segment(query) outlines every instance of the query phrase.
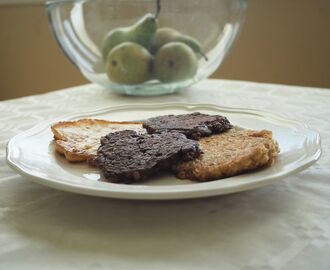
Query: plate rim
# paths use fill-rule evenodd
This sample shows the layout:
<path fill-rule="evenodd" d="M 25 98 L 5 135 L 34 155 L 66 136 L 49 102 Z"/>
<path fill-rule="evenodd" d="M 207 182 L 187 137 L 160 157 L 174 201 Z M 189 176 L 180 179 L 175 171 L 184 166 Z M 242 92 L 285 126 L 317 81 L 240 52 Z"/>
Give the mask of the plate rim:
<path fill-rule="evenodd" d="M 167 103 L 145 104 L 141 103 L 135 104 L 128 104 L 102 107 L 97 109 L 73 113 L 69 113 L 49 120 L 45 120 L 39 123 L 27 130 L 19 133 L 12 137 L 7 144 L 6 149 L 6 159 L 9 166 L 18 173 L 26 177 L 33 182 L 56 189 L 76 193 L 94 196 L 121 199 L 146 200 L 164 200 L 197 198 L 228 194 L 253 189 L 270 184 L 276 180 L 295 174 L 307 168 L 316 162 L 322 156 L 321 137 L 319 132 L 311 128 L 305 123 L 300 122 L 296 120 L 285 118 L 279 114 L 263 110 L 254 109 L 248 108 L 220 106 L 215 104 L 199 103 L 179 103 Z M 81 118 L 113 111 L 126 109 L 133 110 L 135 109 L 170 108 L 179 107 L 186 109 L 191 110 L 197 107 L 200 109 L 209 109 L 221 112 L 240 113 L 248 114 L 268 119 L 273 119 L 283 121 L 304 129 L 314 136 L 315 145 L 315 150 L 312 155 L 306 156 L 301 164 L 301 162 L 288 172 L 284 172 L 269 176 L 256 182 L 241 184 L 237 186 L 221 187 L 210 189 L 217 181 L 225 181 L 219 180 L 192 184 L 195 186 L 199 185 L 198 190 L 165 190 L 169 187 L 174 187 L 178 189 L 178 185 L 160 186 L 154 186 L 154 187 L 139 185 L 139 192 L 136 190 L 130 190 L 129 186 L 121 184 L 114 184 L 117 186 L 125 186 L 125 191 L 115 191 L 110 189 L 104 190 L 103 188 L 95 186 L 91 187 L 83 186 L 71 182 L 66 182 L 50 177 L 41 177 L 28 170 L 12 159 L 12 149 L 17 138 L 37 131 L 41 132 L 55 122 L 71 120 L 75 118 L 82 117 Z M 155 187 L 163 189 L 159 192 L 152 189 Z M 187 187 L 185 184 L 181 187 Z"/>

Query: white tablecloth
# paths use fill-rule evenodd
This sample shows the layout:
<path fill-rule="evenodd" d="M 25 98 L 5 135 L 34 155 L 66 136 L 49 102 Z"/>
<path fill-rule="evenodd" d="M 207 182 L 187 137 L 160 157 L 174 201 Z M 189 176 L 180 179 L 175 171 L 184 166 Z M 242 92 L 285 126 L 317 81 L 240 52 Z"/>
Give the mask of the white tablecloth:
<path fill-rule="evenodd" d="M 330 270 L 330 91 L 326 89 L 305 88 L 231 81 L 209 80 L 195 86 L 190 90 L 179 94 L 149 98 L 145 97 L 135 98 L 122 96 L 106 91 L 95 85 L 82 86 L 41 95 L 0 102 L 0 270 L 25 269 L 144 269 L 218 269 L 233 270 L 305 269 Z M 31 127 L 42 120 L 54 118 L 64 114 L 118 104 L 168 102 L 172 101 L 210 103 L 227 106 L 257 108 L 275 112 L 305 122 L 322 134 L 323 156 L 317 163 L 305 171 L 263 188 L 236 194 L 205 199 L 162 202 L 112 200 L 67 193 L 35 184 L 18 175 L 7 166 L 5 159 L 6 142 L 14 135 Z"/>

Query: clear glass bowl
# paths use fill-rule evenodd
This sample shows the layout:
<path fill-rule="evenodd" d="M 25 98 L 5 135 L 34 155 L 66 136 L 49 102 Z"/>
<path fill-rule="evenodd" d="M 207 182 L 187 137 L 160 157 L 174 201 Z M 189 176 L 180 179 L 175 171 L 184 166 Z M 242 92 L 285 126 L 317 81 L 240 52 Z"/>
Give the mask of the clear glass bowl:
<path fill-rule="evenodd" d="M 111 30 L 121 27 L 127 27 L 134 24 L 148 13 L 156 14 L 157 0 L 47 0 L 46 5 L 50 24 L 54 35 L 64 52 L 88 80 L 98 84 L 110 90 L 129 95 L 158 95 L 176 92 L 187 88 L 191 85 L 210 76 L 219 66 L 228 52 L 242 24 L 246 10 L 247 0 L 161 0 L 161 10 L 158 17 L 158 27 L 169 27 L 177 30 L 198 40 L 202 47 L 202 52 L 207 55 L 208 61 L 202 57 L 198 57 L 198 69 L 193 78 L 180 81 L 163 83 L 155 79 L 141 84 L 127 84 L 115 83 L 108 78 L 101 51 L 104 38 Z"/>

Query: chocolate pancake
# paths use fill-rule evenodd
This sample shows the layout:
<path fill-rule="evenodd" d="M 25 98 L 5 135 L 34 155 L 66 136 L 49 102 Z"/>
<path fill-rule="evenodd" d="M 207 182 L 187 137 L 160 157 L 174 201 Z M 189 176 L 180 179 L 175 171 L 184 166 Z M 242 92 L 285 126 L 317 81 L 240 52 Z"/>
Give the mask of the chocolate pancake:
<path fill-rule="evenodd" d="M 183 134 L 172 132 L 166 132 L 159 134 L 139 134 L 135 131 L 127 130 L 108 134 L 107 136 L 101 138 L 101 145 L 98 150 L 96 158 L 93 163 L 100 168 L 105 178 L 112 182 L 117 182 L 128 183 L 140 181 L 162 170 L 170 169 L 179 162 L 192 160 L 198 157 L 201 153 L 197 142 L 186 138 Z"/>
<path fill-rule="evenodd" d="M 219 115 L 211 115 L 203 114 L 196 112 L 195 113 L 179 115 L 168 115 L 151 118 L 147 120 L 143 123 L 143 127 L 146 129 L 149 134 L 161 133 L 166 131 L 169 132 L 175 131 L 181 133 L 194 140 L 198 140 L 202 137 L 211 136 L 209 135 L 221 133 L 231 128 L 231 125 L 227 118 Z"/>

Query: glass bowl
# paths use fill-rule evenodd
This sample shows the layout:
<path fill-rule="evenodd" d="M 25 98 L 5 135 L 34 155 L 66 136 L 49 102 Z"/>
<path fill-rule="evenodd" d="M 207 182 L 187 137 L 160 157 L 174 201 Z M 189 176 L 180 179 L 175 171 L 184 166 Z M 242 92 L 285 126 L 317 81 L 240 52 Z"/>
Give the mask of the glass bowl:
<path fill-rule="evenodd" d="M 242 24 L 246 10 L 246 0 L 120 0 L 47 0 L 46 5 L 50 25 L 54 35 L 63 51 L 73 63 L 89 81 L 96 83 L 112 91 L 130 95 L 158 95 L 176 92 L 187 88 L 191 85 L 210 76 L 219 66 L 228 52 Z M 155 35 L 153 31 L 163 27 L 175 29 L 179 35 L 192 38 L 198 46 L 199 52 L 189 43 L 184 43 L 185 51 L 194 51 L 194 62 L 196 66 L 195 72 L 179 78 L 173 79 L 182 67 L 170 71 L 172 79 L 158 80 L 155 71 L 166 64 L 156 64 L 157 53 L 150 53 L 150 62 L 148 69 L 150 80 L 138 83 L 122 82 L 109 71 L 109 63 L 117 64 L 110 55 L 114 47 L 107 53 L 104 48 L 105 40 L 114 32 L 119 30 L 126 33 L 121 42 L 127 41 L 137 43 L 143 32 L 152 35 L 151 42 L 155 42 Z M 155 18 L 157 28 L 144 27 L 142 32 L 140 26 L 147 16 Z M 167 46 L 169 41 L 183 43 L 175 37 L 167 40 Z M 176 64 L 183 56 L 175 52 L 172 57 L 177 55 Z M 139 78 L 134 69 L 130 74 L 135 78 Z M 150 51 L 150 44 L 142 48 Z M 138 65 L 139 71 L 144 70 L 144 66 Z M 140 63 L 133 59 L 130 63 Z M 166 53 L 165 60 L 169 57 Z M 183 71 L 188 68 L 183 66 Z M 189 64 L 189 68 L 195 65 Z"/>

